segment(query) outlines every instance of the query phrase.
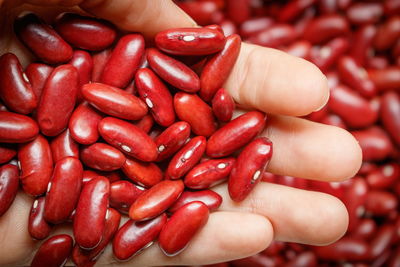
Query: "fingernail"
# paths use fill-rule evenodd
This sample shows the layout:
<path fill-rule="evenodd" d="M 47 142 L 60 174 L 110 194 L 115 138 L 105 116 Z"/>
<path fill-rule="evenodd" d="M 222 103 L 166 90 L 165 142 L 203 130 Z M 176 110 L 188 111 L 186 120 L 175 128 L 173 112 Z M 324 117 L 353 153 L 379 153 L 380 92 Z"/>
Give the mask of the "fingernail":
<path fill-rule="evenodd" d="M 326 98 L 322 105 L 318 108 L 315 110 L 313 111 L 315 112 L 319 111 L 326 106 L 327 103 L 329 99 L 330 95 L 330 91 L 329 89 L 327 95 L 326 93 Z"/>

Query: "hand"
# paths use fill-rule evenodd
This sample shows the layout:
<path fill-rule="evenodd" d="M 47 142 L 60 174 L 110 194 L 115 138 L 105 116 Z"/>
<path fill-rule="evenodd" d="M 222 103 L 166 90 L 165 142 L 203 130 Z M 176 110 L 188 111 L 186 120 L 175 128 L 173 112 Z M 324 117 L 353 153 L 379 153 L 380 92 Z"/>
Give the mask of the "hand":
<path fill-rule="evenodd" d="M 323 181 L 342 181 L 351 177 L 357 172 L 361 163 L 361 151 L 355 139 L 347 132 L 339 128 L 320 124 L 298 118 L 319 109 L 325 105 L 330 95 L 326 79 L 322 73 L 311 63 L 276 50 L 243 43 L 239 58 L 225 85 L 237 103 L 248 108 L 262 110 L 268 114 L 268 126 L 263 134 L 269 137 L 274 143 L 274 154 L 267 170 L 273 173 L 306 178 Z M 166 257 L 155 244 L 128 262 L 117 263 L 112 254 L 110 245 L 98 261 L 98 265 L 109 265 L 134 266 L 210 264 L 245 257 L 256 253 L 266 248 L 273 239 L 277 240 L 322 245 L 333 242 L 342 236 L 347 229 L 348 217 L 345 207 L 338 199 L 326 194 L 302 190 L 274 184 L 260 183 L 246 200 L 240 203 L 235 203 L 230 200 L 225 184 L 212 188 L 223 196 L 224 201 L 219 210 L 211 214 L 208 223 L 196 236 L 184 252 L 175 257 Z M 31 59 L 28 51 L 17 41 L 12 31 L 13 18 L 24 10 L 31 10 L 49 22 L 61 12 L 81 9 L 91 14 L 109 20 L 122 29 L 133 32 L 142 32 L 148 39 L 161 30 L 178 27 L 194 27 L 195 23 L 180 9 L 168 0 L 30 0 L 24 1 L 0 0 L 0 29 L 0 54 L 10 51 L 16 54 L 26 67 Z M 0 220 L 0 265 L 28 265 L 40 243 L 31 239 L 27 230 L 28 215 L 33 199 L 20 193 L 9 210 Z M 72 233 L 70 225 L 56 226 L 52 234 L 65 233 Z"/>

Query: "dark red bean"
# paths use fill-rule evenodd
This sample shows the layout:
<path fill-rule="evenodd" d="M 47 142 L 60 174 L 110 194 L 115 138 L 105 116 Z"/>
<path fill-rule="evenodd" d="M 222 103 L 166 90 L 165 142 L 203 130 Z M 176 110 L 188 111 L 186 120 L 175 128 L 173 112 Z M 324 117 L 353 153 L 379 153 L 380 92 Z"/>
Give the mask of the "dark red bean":
<path fill-rule="evenodd" d="M 304 10 L 312 5 L 317 1 L 315 0 L 295 0 L 287 3 L 281 10 L 279 14 L 278 19 L 280 22 L 288 22 L 292 21 L 298 17 Z"/>
<path fill-rule="evenodd" d="M 358 239 L 369 240 L 370 240 L 373 235 L 375 234 L 378 227 L 376 223 L 373 219 L 369 219 L 368 218 L 364 219 L 361 219 L 355 229 L 351 232 L 351 236 Z"/>
<path fill-rule="evenodd" d="M 163 227 L 160 233 L 158 241 L 161 249 L 168 256 L 174 256 L 180 253 L 187 245 L 190 241 L 201 228 L 207 223 L 209 215 L 209 210 L 207 206 L 202 202 L 198 201 L 194 201 L 187 204 L 183 206 L 174 213 L 168 221 Z M 190 221 L 186 220 L 191 217 Z"/>
<path fill-rule="evenodd" d="M 88 52 L 81 50 L 75 50 L 73 54 L 73 56 L 69 62 L 69 64 L 70 64 L 75 67 L 78 72 L 79 86 L 77 97 L 78 102 L 81 102 L 83 98 L 81 90 L 81 87 L 85 84 L 89 83 L 91 81 L 93 66 L 93 60 L 91 56 Z M 82 38 L 80 39 L 84 39 L 86 38 Z"/>
<path fill-rule="evenodd" d="M 33 13 L 28 13 L 20 16 L 14 21 L 14 30 L 16 35 L 24 45 L 32 51 L 35 55 L 46 63 L 55 64 L 65 63 L 72 57 L 73 51 L 70 45 L 69 45 L 48 25 L 43 22 Z"/>
<path fill-rule="evenodd" d="M 375 235 L 370 242 L 370 248 L 371 258 L 377 258 L 378 256 L 383 254 L 390 246 L 396 229 L 395 229 L 394 225 L 390 224 L 383 224 L 385 225 L 381 225 Z"/>
<path fill-rule="evenodd" d="M 372 69 L 368 70 L 368 75 L 379 91 L 391 90 L 395 90 L 399 88 L 400 86 L 400 66 L 389 66 L 389 67 L 382 69 Z"/>
<path fill-rule="evenodd" d="M 390 260 L 388 264 L 388 267 L 393 267 L 400 266 L 400 247 L 398 246 L 396 250 L 395 250 L 391 256 Z"/>
<path fill-rule="evenodd" d="M 257 111 L 252 111 L 244 114 L 238 117 L 216 131 L 209 139 L 207 143 L 207 147 L 206 152 L 208 156 L 213 157 L 223 157 L 229 155 L 246 144 L 258 134 L 262 131 L 265 126 L 266 118 L 265 114 Z"/>
<path fill-rule="evenodd" d="M 40 240 L 44 239 L 48 237 L 50 233 L 52 228 L 50 224 L 46 222 L 45 218 L 44 217 L 45 201 L 45 197 L 41 197 L 36 199 L 35 199 L 32 205 L 29 216 L 28 226 L 28 230 L 31 237 L 35 239 Z"/>
<path fill-rule="evenodd" d="M 319 259 L 336 261 L 340 260 L 351 261 L 358 261 L 369 260 L 370 256 L 369 244 L 364 241 L 355 239 L 353 238 L 345 237 L 336 242 L 326 246 L 314 247 L 313 249 L 316 255 Z"/>
<path fill-rule="evenodd" d="M 154 120 L 151 114 L 147 114 L 141 119 L 135 122 L 134 121 L 134 125 L 141 129 L 142 130 L 146 133 L 149 133 L 152 128 L 154 124 Z"/>
<path fill-rule="evenodd" d="M 370 24 L 377 23 L 383 14 L 383 5 L 379 3 L 355 3 L 349 7 L 346 11 L 346 13 L 347 17 L 352 24 L 357 24 L 355 25 L 364 24 Z"/>
<path fill-rule="evenodd" d="M 389 66 L 389 62 L 387 58 L 382 56 L 373 56 L 368 58 L 367 57 L 366 67 L 372 69 L 377 69 L 382 70 L 388 67 Z M 374 78 L 371 73 L 372 73 L 371 70 L 368 70 L 369 78 L 370 76 L 371 80 Z M 374 79 L 373 81 L 377 87 L 376 81 Z M 389 83 L 390 85 L 390 80 Z"/>
<path fill-rule="evenodd" d="M 184 185 L 181 180 L 171 181 L 173 180 L 165 180 L 155 185 L 146 191 L 142 193 L 132 205 L 129 211 L 129 217 L 134 220 L 137 221 L 147 220 L 155 217 L 159 215 L 169 208 L 179 197 L 183 191 Z"/>
<path fill-rule="evenodd" d="M 315 254 L 311 251 L 307 251 L 305 252 L 299 253 L 295 258 L 291 260 L 285 265 L 283 266 L 288 267 L 314 267 L 318 266 L 318 260 Z"/>
<path fill-rule="evenodd" d="M 3 164 L 8 162 L 16 156 L 17 152 L 14 146 L 12 145 L 5 144 L 1 144 L 0 147 L 0 164 Z"/>
<path fill-rule="evenodd" d="M 400 16 L 391 16 L 383 25 L 379 25 L 377 33 L 374 40 L 374 47 L 378 50 L 385 50 L 389 48 L 394 45 L 397 40 L 400 36 Z"/>
<path fill-rule="evenodd" d="M 163 51 L 169 54 L 176 55 L 207 55 L 215 53 L 223 49 L 225 43 L 225 39 L 224 35 L 220 31 L 207 28 L 177 28 L 175 29 L 165 30 L 158 33 L 155 37 L 155 43 L 158 48 Z"/>
<path fill-rule="evenodd" d="M 20 177 L 22 185 L 24 192 L 30 195 L 36 196 L 41 195 L 46 192 L 47 186 L 52 174 L 53 170 L 53 160 L 50 146 L 47 140 L 42 135 L 38 135 L 34 140 L 28 143 L 24 144 L 19 147 L 18 154 L 18 158 L 20 165 L 21 173 Z"/>
<path fill-rule="evenodd" d="M 9 109 L 18 113 L 24 114 L 28 114 L 32 112 L 37 106 L 38 100 L 26 75 L 23 71 L 23 69 L 18 59 L 14 54 L 10 53 L 4 53 L 0 58 L 0 71 L 1 75 L 0 84 L 0 97 L 3 102 Z"/>
<path fill-rule="evenodd" d="M 311 50 L 311 42 L 301 40 L 299 41 L 294 42 L 285 49 L 283 50 L 287 53 L 294 56 L 299 57 L 306 59 L 309 59 Z"/>
<path fill-rule="evenodd" d="M 354 38 L 350 51 L 350 55 L 359 66 L 363 66 L 366 62 L 370 51 L 371 50 L 371 46 L 377 31 L 375 26 L 371 25 L 365 25 L 355 32 Z"/>
<path fill-rule="evenodd" d="M 211 190 L 203 190 L 199 191 L 184 191 L 180 196 L 178 199 L 168 210 L 170 213 L 174 213 L 179 209 L 185 205 L 192 202 L 197 201 L 199 201 L 206 205 L 209 209 L 211 211 L 218 209 L 222 202 L 222 197 L 217 193 Z"/>
<path fill-rule="evenodd" d="M 117 34 L 113 26 L 109 22 L 95 18 L 84 16 L 74 13 L 64 13 L 57 17 L 55 23 L 55 27 L 58 33 L 69 43 L 82 49 L 96 51 L 105 49 L 113 43 Z"/>
<path fill-rule="evenodd" d="M 250 0 L 230 0 L 226 1 L 226 12 L 229 18 L 233 20 L 236 24 L 239 24 L 245 21 L 250 18 L 251 12 L 251 7 Z"/>
<path fill-rule="evenodd" d="M 112 183 L 110 187 L 110 205 L 119 211 L 127 214 L 130 207 L 133 203 L 145 190 L 144 188 L 133 184 L 131 182 L 120 180 L 122 181 L 117 181 Z"/>
<path fill-rule="evenodd" d="M 235 106 L 233 99 L 225 89 L 221 88 L 215 94 L 212 100 L 212 109 L 214 114 L 217 118 L 219 120 L 223 122 L 227 122 L 231 120 Z"/>
<path fill-rule="evenodd" d="M 257 17 L 255 18 L 251 18 L 243 22 L 240 26 L 240 36 L 244 37 L 248 37 L 256 34 L 268 28 L 273 25 L 274 21 L 272 18 L 268 17 Z"/>
<path fill-rule="evenodd" d="M 145 43 L 142 35 L 138 34 L 128 34 L 121 38 L 116 45 L 103 69 L 100 79 L 101 82 L 115 87 L 122 88 L 126 87 L 133 78 L 141 62 L 142 57 L 144 50 Z"/>
<path fill-rule="evenodd" d="M 338 127 L 345 129 L 347 129 L 347 127 L 343 119 L 340 117 L 334 114 L 329 114 L 320 121 L 321 123 Z"/>
<path fill-rule="evenodd" d="M 41 245 L 39 249 L 36 253 L 31 263 L 30 267 L 44 267 L 42 266 L 51 267 L 55 267 L 64 266 L 67 260 L 71 253 L 73 245 L 73 239 L 68 235 L 63 234 L 61 235 L 55 235 L 48 239 Z"/>
<path fill-rule="evenodd" d="M 42 92 L 46 81 L 54 69 L 54 68 L 48 65 L 40 63 L 31 63 L 26 67 L 25 72 L 26 75 L 31 85 L 33 91 L 36 96 L 38 103 L 39 103 Z"/>
<path fill-rule="evenodd" d="M 78 201 L 81 190 L 83 168 L 82 165 L 78 159 L 71 157 L 66 157 L 56 162 L 52 176 L 48 186 L 46 197 L 44 218 L 45 217 L 46 221 L 53 223 L 60 223 L 64 222 L 68 219 L 75 207 Z"/>
<path fill-rule="evenodd" d="M 241 259 L 235 260 L 230 262 L 230 266 L 237 267 L 245 267 L 249 266 L 256 267 L 274 267 L 283 266 L 283 264 L 287 261 L 282 258 L 283 257 L 277 256 L 271 257 L 261 254 L 257 254 L 252 256 Z"/>
<path fill-rule="evenodd" d="M 136 183 L 142 186 L 147 187 L 151 187 L 160 182 L 163 178 L 163 174 L 160 168 L 154 163 L 148 163 L 139 161 L 131 158 L 127 158 L 121 168 L 125 175 L 130 179 Z"/>
<path fill-rule="evenodd" d="M 388 157 L 393 151 L 393 146 L 389 137 L 380 127 L 374 126 L 374 127 L 352 132 L 353 136 L 357 139 L 362 150 L 363 158 L 364 161 L 379 161 L 384 159 Z"/>
<path fill-rule="evenodd" d="M 73 223 L 73 228 L 75 240 L 80 247 L 86 249 L 91 249 L 98 246 L 103 237 L 103 232 L 105 229 L 106 216 L 109 199 L 110 183 L 107 178 L 100 176 L 88 182 L 83 188 L 79 198 Z"/>
<path fill-rule="evenodd" d="M 82 163 L 91 168 L 103 171 L 111 171 L 116 170 L 122 167 L 125 162 L 126 158 L 125 158 L 124 154 L 117 149 L 107 144 L 101 143 L 96 143 L 89 146 L 85 147 L 80 150 L 80 159 Z"/>
<path fill-rule="evenodd" d="M 89 145 L 94 143 L 99 139 L 98 125 L 102 118 L 102 115 L 96 110 L 89 105 L 89 103 L 86 102 L 82 103 L 75 109 L 70 118 L 68 127 L 71 137 L 77 142 L 84 145 Z"/>
<path fill-rule="evenodd" d="M 336 37 L 347 34 L 349 31 L 349 25 L 347 21 L 343 16 L 335 14 L 330 15 L 323 15 L 312 20 L 311 21 L 306 28 L 304 33 L 303 38 L 309 41 L 314 44 L 322 43 L 328 41 L 333 38 Z"/>
<path fill-rule="evenodd" d="M 391 212 L 396 210 L 398 205 L 398 201 L 396 197 L 393 193 L 385 191 L 379 190 L 371 190 L 367 195 L 366 201 L 365 204 L 366 211 L 376 216 L 385 216 Z"/>
<path fill-rule="evenodd" d="M 274 24 L 266 29 L 255 34 L 249 37 L 246 41 L 255 44 L 268 47 L 275 48 L 292 43 L 296 38 L 296 34 L 295 29 L 291 26 L 287 24 Z"/>
<path fill-rule="evenodd" d="M 312 190 L 320 191 L 328 193 L 336 196 L 341 193 L 340 186 L 336 188 L 334 184 L 335 183 L 330 183 L 322 182 L 316 186 L 317 185 L 313 182 L 318 182 L 316 181 L 307 181 L 306 179 L 290 176 L 285 175 L 285 176 L 280 175 L 276 175 L 275 178 L 275 183 L 297 188 L 303 189 L 312 188 Z M 264 174 L 262 178 L 260 179 L 266 178 L 265 175 L 265 171 Z M 318 185 L 323 185 L 324 186 L 320 186 Z"/>
<path fill-rule="evenodd" d="M 112 51 L 111 49 L 105 49 L 105 50 L 95 53 L 94 53 L 92 57 L 93 61 L 93 68 L 91 81 L 94 82 L 100 82 L 102 73 L 103 73 L 104 68 L 109 59 L 111 55 Z"/>
<path fill-rule="evenodd" d="M 365 205 L 368 195 L 367 197 L 369 191 L 368 186 L 364 178 L 358 177 L 352 179 L 350 186 L 346 190 L 343 200 L 344 204 L 345 204 L 348 211 L 349 217 L 349 223 L 348 230 L 351 231 L 355 229 L 359 223 L 360 218 L 364 215 L 365 209 Z"/>
<path fill-rule="evenodd" d="M 0 143 L 24 143 L 33 140 L 38 134 L 39 128 L 36 122 L 29 117 L 24 115 L 19 114 L 5 111 L 0 111 Z"/>
<path fill-rule="evenodd" d="M 167 217 L 165 214 L 161 214 L 161 215 L 151 220 L 143 222 L 136 222 L 133 220 L 128 221 L 120 228 L 115 236 L 113 243 L 113 252 L 116 258 L 120 260 L 126 260 L 152 245 L 154 240 L 157 238 L 162 228 L 167 221 Z"/>
<path fill-rule="evenodd" d="M 370 187 L 374 189 L 388 189 L 392 187 L 399 178 L 400 176 L 400 168 L 399 164 L 393 163 L 388 163 L 380 166 L 376 170 L 372 170 L 366 177 L 366 179 Z"/>
<path fill-rule="evenodd" d="M 213 21 L 214 14 L 218 11 L 218 5 L 213 1 L 202 1 L 198 2 L 194 1 L 189 1 L 187 2 L 177 2 L 178 6 L 183 10 L 200 25 L 206 25 L 212 23 Z"/>
<path fill-rule="evenodd" d="M 52 140 L 50 144 L 53 160 L 55 163 L 62 159 L 66 157 L 72 157 L 79 158 L 79 146 L 71 137 L 70 131 L 67 129 Z"/>
<path fill-rule="evenodd" d="M 17 166 L 11 164 L 7 164 L 0 167 L 0 217 L 8 210 L 15 198 L 18 191 L 19 181 L 19 171 Z"/>
<path fill-rule="evenodd" d="M 398 94 L 393 92 L 387 92 L 382 96 L 381 101 L 381 105 L 380 109 L 381 113 L 381 120 L 385 128 L 397 145 L 400 145 L 400 134 L 399 136 L 400 128 L 400 98 Z"/>
<path fill-rule="evenodd" d="M 338 59 L 341 56 L 346 52 L 350 46 L 350 43 L 348 39 L 343 37 L 337 37 L 328 42 L 327 44 L 321 47 L 317 46 L 312 47 L 310 53 L 310 60 L 320 68 L 325 73 Z"/>
<path fill-rule="evenodd" d="M 112 183 L 121 180 L 122 177 L 121 176 L 120 172 L 116 171 L 106 172 L 107 171 L 91 170 L 85 170 L 83 171 L 82 182 L 82 186 L 84 185 L 91 180 L 98 177 L 98 176 L 102 176 L 108 178 L 111 184 Z"/>

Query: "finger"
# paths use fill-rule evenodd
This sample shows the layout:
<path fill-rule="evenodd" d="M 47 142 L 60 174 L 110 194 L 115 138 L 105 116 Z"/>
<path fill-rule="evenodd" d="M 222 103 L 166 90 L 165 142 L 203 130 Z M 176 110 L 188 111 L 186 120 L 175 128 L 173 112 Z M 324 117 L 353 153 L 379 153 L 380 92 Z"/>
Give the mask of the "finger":
<path fill-rule="evenodd" d="M 325 245 L 333 242 L 343 236 L 347 229 L 348 223 L 348 216 L 347 211 L 343 203 L 338 199 L 330 195 L 322 193 L 298 189 L 280 185 L 267 183 L 260 183 L 244 201 L 238 203 L 231 200 L 227 191 L 226 185 L 221 185 L 213 189 L 223 197 L 223 201 L 220 210 L 242 212 L 249 212 L 262 215 L 269 219 L 274 229 L 275 239 L 282 241 L 293 242 L 316 245 Z"/>
<path fill-rule="evenodd" d="M 269 116 L 266 130 L 262 135 L 268 136 L 272 141 L 274 145 L 274 152 L 271 160 L 267 168 L 271 172 L 277 174 L 327 181 L 341 181 L 354 176 L 360 168 L 362 161 L 362 156 L 361 149 L 353 136 L 349 133 L 341 128 L 317 123 L 298 118 L 282 116 Z"/>
<path fill-rule="evenodd" d="M 279 50 L 243 43 L 239 57 L 225 85 L 236 102 L 247 107 L 261 110 L 268 113 L 295 116 L 302 116 L 319 109 L 326 104 L 329 97 L 329 92 L 326 78 L 318 68 L 313 64 L 303 59 L 292 56 Z"/>

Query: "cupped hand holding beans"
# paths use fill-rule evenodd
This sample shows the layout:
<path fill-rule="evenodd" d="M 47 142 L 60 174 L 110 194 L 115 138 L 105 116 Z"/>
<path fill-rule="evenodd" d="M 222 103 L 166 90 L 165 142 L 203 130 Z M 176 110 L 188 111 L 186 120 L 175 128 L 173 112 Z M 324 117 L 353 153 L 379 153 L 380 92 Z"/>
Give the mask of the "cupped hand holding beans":
<path fill-rule="evenodd" d="M 327 103 L 329 96 L 327 80 L 317 67 L 304 60 L 273 49 L 242 43 L 238 57 L 223 86 L 241 109 L 235 111 L 234 118 L 249 110 L 258 110 L 267 114 L 266 127 L 259 135 L 267 138 L 257 138 L 244 148 L 237 158 L 250 158 L 259 161 L 257 148 L 273 143 L 273 153 L 266 170 L 273 173 L 329 182 L 342 181 L 351 177 L 357 172 L 361 164 L 361 150 L 352 135 L 340 128 L 321 124 L 298 118 L 320 109 Z M 342 202 L 331 195 L 263 182 L 243 196 L 236 192 L 238 184 L 221 183 L 211 188 L 223 198 L 221 206 L 210 214 L 207 223 L 193 238 L 186 249 L 174 257 L 167 256 L 169 247 L 163 246 L 164 252 L 156 245 L 152 245 L 125 263 L 114 258 L 111 243 L 97 261 L 99 265 L 115 264 L 126 266 L 183 265 L 208 264 L 246 257 L 264 249 L 274 240 L 286 241 L 317 245 L 330 244 L 345 234 L 348 223 L 348 214 Z M 10 52 L 16 55 L 24 67 L 33 61 L 33 56 L 14 35 L 12 26 L 15 18 L 24 11 L 32 11 L 48 23 L 52 23 L 61 12 L 69 11 L 93 15 L 111 22 L 123 31 L 143 34 L 147 44 L 160 32 L 168 29 L 197 27 L 193 20 L 169 0 L 70 0 L 38 0 L 16 1 L 0 0 L 1 7 L 0 20 L 1 29 L 0 54 Z M 135 176 L 135 171 L 145 164 L 153 166 L 153 170 L 158 170 L 154 163 L 159 156 L 150 153 L 136 155 L 127 147 L 121 146 L 119 151 L 107 131 L 107 126 L 123 127 L 120 119 L 133 120 L 150 113 L 156 123 L 165 127 L 176 120 L 159 112 L 152 105 L 164 105 L 155 95 L 151 103 L 131 111 L 132 104 L 122 111 L 109 106 L 105 107 L 90 98 L 97 93 L 95 89 L 112 94 L 115 87 L 126 87 L 131 79 L 126 81 L 107 75 L 101 78 L 108 84 L 117 83 L 107 87 L 88 85 L 76 96 L 88 100 L 93 106 L 78 106 L 94 120 L 100 121 L 103 114 L 99 117 L 96 112 L 118 117 L 119 119 L 108 118 L 101 120 L 99 131 L 114 159 L 108 170 L 121 168 L 126 176 Z M 31 263 L 40 242 L 33 240 L 28 230 L 28 218 L 34 199 L 19 191 L 11 208 L 0 219 L 0 265 L 26 265 Z M 83 182 L 82 198 L 92 198 L 91 192 L 99 191 L 102 198 L 109 197 L 103 191 L 110 186 L 106 179 L 97 179 L 93 182 L 75 181 L 73 177 L 68 177 L 71 181 L 66 194 Z M 175 112 L 180 119 L 191 123 L 191 116 L 185 108 L 185 101 L 203 101 L 190 99 L 193 87 L 181 85 L 183 90 L 175 94 Z M 137 97 L 130 96 L 130 104 L 152 95 L 147 86 L 152 74 L 143 69 L 136 73 L 135 81 L 138 92 Z M 200 97 L 211 104 L 211 98 L 216 92 L 207 88 L 217 77 L 225 75 L 223 69 L 210 69 L 207 77 L 200 77 Z M 40 130 L 45 136 L 53 136 L 49 146 L 56 142 L 67 142 L 68 137 L 61 133 L 64 129 L 55 129 L 43 122 L 39 122 Z M 98 154 L 99 145 L 89 145 L 80 151 L 80 159 L 84 165 L 96 168 L 96 157 L 87 154 Z M 58 160 L 53 153 L 54 169 L 61 173 L 67 168 L 81 168 L 78 161 L 71 157 Z M 160 216 L 153 224 L 162 223 L 167 225 L 158 239 L 169 240 L 174 234 L 174 223 L 179 216 L 173 217 L 165 224 L 166 218 Z M 81 231 L 74 238 L 82 247 L 89 248 L 97 246 L 100 241 Z M 168 171 L 172 190 L 177 190 L 179 178 L 189 171 L 185 166 Z M 204 213 L 204 206 L 194 201 L 189 208 L 177 210 L 180 216 L 192 217 L 194 222 L 197 218 L 189 213 L 197 209 L 197 214 Z M 78 210 L 85 208 L 78 202 L 73 224 L 76 228 L 84 221 L 97 219 Z M 72 223 L 54 226 L 51 235 L 64 234 L 72 235 Z M 192 126 L 192 131 L 197 135 L 210 136 L 208 143 L 217 144 L 219 139 L 208 132 Z M 201 146 L 206 142 L 204 137 L 196 137 L 184 146 Z M 213 145 L 204 149 L 209 156 L 224 152 Z M 131 217 L 146 219 L 146 213 L 128 209 Z M 10 109 L 23 114 L 29 114 L 34 108 L 16 111 L 11 103 L 5 103 Z M 160 182 L 162 176 L 156 182 L 147 179 L 137 183 L 154 183 L 154 188 L 167 181 Z M 139 38 L 132 34 L 121 38 L 120 42 L 127 42 Z M 240 176 L 243 166 L 237 164 L 231 174 Z M 50 184 L 47 191 L 54 195 L 56 190 L 66 190 Z M 34 118 L 40 121 L 41 109 L 49 108 L 41 104 Z M 111 221 L 114 215 L 103 210 L 102 216 Z M 72 131 L 71 136 L 76 140 L 87 139 Z M 135 145 L 144 145 L 149 137 L 145 135 Z M 149 50 L 152 59 L 157 60 L 157 50 Z M 173 160 L 179 160 L 180 152 L 173 151 Z M 67 67 L 61 66 L 58 73 L 71 71 Z M 219 120 L 223 122 L 225 114 L 215 113 Z M 71 240 L 64 236 L 60 236 L 66 244 L 70 245 Z M 79 123 L 72 114 L 69 124 Z M 59 203 L 52 203 L 49 196 L 48 204 L 64 206 Z M 129 218 L 123 215 L 121 226 Z M 55 222 L 61 218 L 48 215 Z M 25 191 L 40 189 L 23 187 Z M 127 156 L 137 158 L 124 161 Z M 26 151 L 31 148 L 21 145 Z M 161 70 L 157 75 L 164 77 Z M 36 207 L 40 209 L 40 200 Z"/>

